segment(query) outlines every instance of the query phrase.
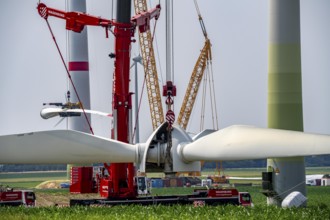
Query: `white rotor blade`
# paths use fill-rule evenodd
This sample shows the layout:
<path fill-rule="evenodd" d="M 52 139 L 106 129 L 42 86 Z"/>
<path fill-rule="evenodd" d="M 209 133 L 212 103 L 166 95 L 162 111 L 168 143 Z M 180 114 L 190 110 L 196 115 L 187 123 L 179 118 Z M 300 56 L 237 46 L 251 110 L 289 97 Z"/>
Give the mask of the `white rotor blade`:
<path fill-rule="evenodd" d="M 43 119 L 48 119 L 54 117 L 59 116 L 60 113 L 83 113 L 83 110 L 81 109 L 71 109 L 53 108 L 43 108 L 40 113 L 40 114 Z M 106 113 L 98 111 L 85 109 L 84 111 L 87 113 L 92 114 L 94 114 L 107 117 L 112 117 L 112 114 L 108 113 Z"/>
<path fill-rule="evenodd" d="M 137 145 L 132 145 L 114 140 L 99 137 L 77 131 L 67 130 L 51 130 L 49 131 L 45 131 L 14 135 L 0 136 L 0 164 L 50 164 L 73 163 L 81 163 L 114 162 L 136 162 L 136 151 Z"/>
<path fill-rule="evenodd" d="M 181 149 L 181 157 L 186 161 L 214 161 L 237 160 L 259 159 L 285 157 L 304 156 L 315 155 L 330 154 L 330 136 L 326 135 L 309 134 L 301 132 L 275 129 L 260 128 L 245 126 L 232 126 L 213 133 L 186 145 L 182 144 Z"/>
<path fill-rule="evenodd" d="M 54 127 L 57 127 L 65 118 L 66 117 L 62 117 L 55 125 Z"/>

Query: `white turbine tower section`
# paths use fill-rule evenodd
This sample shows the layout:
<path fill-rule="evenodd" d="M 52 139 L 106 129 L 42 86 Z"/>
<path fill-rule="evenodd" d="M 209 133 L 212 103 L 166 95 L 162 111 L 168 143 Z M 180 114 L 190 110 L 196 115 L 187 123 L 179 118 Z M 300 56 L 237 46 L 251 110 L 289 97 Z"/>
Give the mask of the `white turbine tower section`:
<path fill-rule="evenodd" d="M 77 33 L 72 31 L 68 31 L 69 39 L 69 62 L 68 66 L 73 82 L 75 85 L 82 104 L 85 109 L 90 109 L 90 98 L 89 75 L 88 48 L 87 33 L 87 28 L 85 28 L 81 33 Z M 73 117 L 69 118 L 69 126 L 68 126 L 70 130 L 75 130 L 87 133 L 90 133 L 90 129 L 87 122 L 85 117 L 84 116 L 80 117 Z M 86 12 L 86 0 L 69 0 L 69 7 L 68 11 L 75 11 Z M 69 89 L 71 93 L 71 102 L 77 102 L 79 101 L 77 97 L 71 84 L 70 84 Z M 90 115 L 87 115 L 89 122 L 91 119 Z"/>
<path fill-rule="evenodd" d="M 72 31 L 67 31 L 69 40 L 68 44 L 69 48 L 69 69 L 73 82 L 78 94 L 75 93 L 73 86 L 70 82 L 69 86 L 69 90 L 71 93 L 71 99 L 70 101 L 75 103 L 81 100 L 83 108 L 87 109 L 91 109 L 90 102 L 90 89 L 89 76 L 88 47 L 87 28 L 85 28 L 81 33 L 77 33 Z M 83 132 L 87 133 L 91 133 L 92 131 L 90 127 L 91 125 L 91 115 L 82 115 L 79 117 L 69 117 L 68 124 L 69 129 Z M 87 12 L 85 0 L 68 0 L 69 6 L 68 11 L 72 11 Z M 68 164 L 67 169 L 67 175 L 69 179 L 71 171 L 70 172 L 71 166 L 80 166 L 77 164 Z"/>

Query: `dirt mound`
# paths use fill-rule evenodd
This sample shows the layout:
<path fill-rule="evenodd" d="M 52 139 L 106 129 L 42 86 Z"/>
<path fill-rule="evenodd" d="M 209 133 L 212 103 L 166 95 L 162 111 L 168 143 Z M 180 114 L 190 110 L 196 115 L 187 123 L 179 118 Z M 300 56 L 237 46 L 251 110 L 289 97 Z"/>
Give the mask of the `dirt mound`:
<path fill-rule="evenodd" d="M 35 187 L 37 188 L 35 189 L 56 189 L 61 188 L 60 185 L 60 184 L 64 182 L 69 182 L 66 180 L 49 180 L 51 181 L 47 181 L 43 182 Z"/>

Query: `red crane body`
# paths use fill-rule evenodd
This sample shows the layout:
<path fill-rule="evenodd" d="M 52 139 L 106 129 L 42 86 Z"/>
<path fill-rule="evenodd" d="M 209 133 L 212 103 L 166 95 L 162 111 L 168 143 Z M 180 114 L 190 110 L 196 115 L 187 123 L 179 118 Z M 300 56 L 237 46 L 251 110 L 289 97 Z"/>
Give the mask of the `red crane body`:
<path fill-rule="evenodd" d="M 113 33 L 115 37 L 115 52 L 114 56 L 115 60 L 114 64 L 115 68 L 113 79 L 113 102 L 112 102 L 114 122 L 114 131 L 112 135 L 116 140 L 128 143 L 130 134 L 129 133 L 130 121 L 129 117 L 132 106 L 131 101 L 131 94 L 129 91 L 129 82 L 130 54 L 132 38 L 134 35 L 136 27 L 142 32 L 149 30 L 150 26 L 150 19 L 154 18 L 158 19 L 160 12 L 160 8 L 159 4 L 156 8 L 135 16 L 127 23 L 104 19 L 99 17 L 93 16 L 80 12 L 67 12 L 47 7 L 44 3 L 40 3 L 37 8 L 40 16 L 46 19 L 51 16 L 66 20 L 66 29 L 76 32 L 81 32 L 86 25 L 99 26 L 106 28 L 106 37 L 109 28 L 114 27 Z M 110 165 L 104 164 L 108 172 L 109 176 L 103 175 L 100 179 L 100 185 L 99 189 L 101 197 L 114 198 L 133 198 L 137 196 L 136 184 L 134 183 L 135 169 L 133 163 L 113 163 Z"/>

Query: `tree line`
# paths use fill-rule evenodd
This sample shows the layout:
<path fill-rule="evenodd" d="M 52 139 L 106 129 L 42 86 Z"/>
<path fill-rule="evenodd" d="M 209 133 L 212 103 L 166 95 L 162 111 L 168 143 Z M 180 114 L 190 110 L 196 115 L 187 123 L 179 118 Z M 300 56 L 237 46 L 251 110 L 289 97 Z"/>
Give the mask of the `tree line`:
<path fill-rule="evenodd" d="M 34 164 L 23 164 L 15 165 L 9 164 L 11 165 L 0 165 L 0 172 L 13 172 L 36 171 L 62 171 L 66 170 L 67 164 L 48 164 L 42 165 L 38 164 L 32 165 Z M 263 160 L 255 160 L 233 161 L 226 161 L 222 162 L 222 168 L 260 168 L 267 166 L 267 162 L 264 158 Z M 305 163 L 306 167 L 321 167 L 330 166 L 330 155 L 323 155 L 319 156 L 313 156 L 305 157 Z M 203 167 L 203 169 L 216 169 L 216 162 L 206 162 Z"/>

